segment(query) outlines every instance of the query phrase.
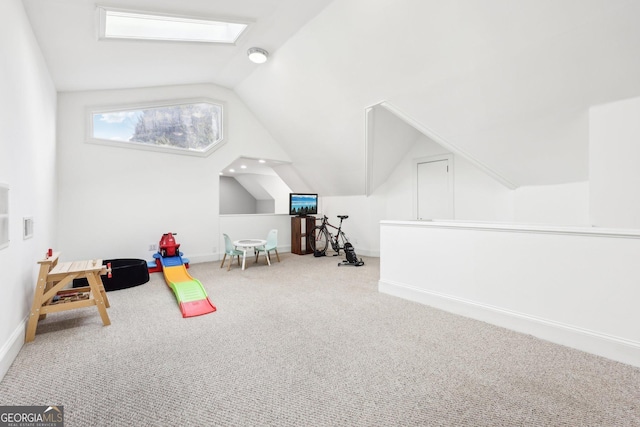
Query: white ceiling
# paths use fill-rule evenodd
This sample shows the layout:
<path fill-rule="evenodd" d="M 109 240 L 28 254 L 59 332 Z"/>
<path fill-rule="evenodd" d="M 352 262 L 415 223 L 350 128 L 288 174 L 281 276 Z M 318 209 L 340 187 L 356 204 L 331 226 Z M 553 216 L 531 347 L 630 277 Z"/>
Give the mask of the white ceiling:
<path fill-rule="evenodd" d="M 447 1 L 405 0 L 382 1 L 344 0 L 116 0 L 104 4 L 129 9 L 255 20 L 255 25 L 233 46 L 130 41 L 126 42 L 98 41 L 95 32 L 95 1 L 86 0 L 22 0 L 58 91 L 139 87 L 210 82 L 233 89 L 287 153 L 293 166 L 312 191 L 327 195 L 364 194 L 366 175 L 365 109 L 383 101 L 473 159 L 517 186 L 558 184 L 588 180 L 589 107 L 640 95 L 640 0 L 470 0 Z M 247 61 L 246 50 L 256 45 L 273 53 L 267 64 L 255 65 Z M 384 144 L 398 145 L 392 135 Z M 299 191 L 302 184 L 289 185 Z"/>
<path fill-rule="evenodd" d="M 223 169 L 220 174 L 223 175 L 232 177 L 245 174 L 258 175 L 277 175 L 273 168 L 282 164 L 284 162 L 266 159 L 259 159 L 244 157 L 240 157 Z"/>
<path fill-rule="evenodd" d="M 58 91 L 125 88 L 198 83 L 212 83 L 232 88 L 254 71 L 259 66 L 248 61 L 246 53 L 250 47 L 261 47 L 273 54 L 289 38 L 328 4 L 331 0 L 128 0 L 99 2 L 83 0 L 23 0 L 24 6 Z M 96 29 L 96 5 L 105 5 L 127 9 L 198 17 L 247 19 L 254 22 L 233 47 L 206 43 L 172 43 L 152 41 L 98 41 Z"/>
<path fill-rule="evenodd" d="M 365 109 L 384 101 L 440 140 L 510 184 L 509 188 L 536 185 L 552 185 L 589 180 L 589 108 L 597 105 L 640 95 L 640 0 L 467 0 L 447 1 L 406 0 L 382 1 L 343 0 L 331 3 L 283 46 L 275 59 L 249 75 L 234 90 L 269 129 L 300 171 L 319 171 L 304 177 L 318 193 L 335 195 L 364 194 L 367 174 L 365 159 L 370 147 L 365 137 Z M 403 149 L 397 138 L 391 136 L 381 143 Z"/>

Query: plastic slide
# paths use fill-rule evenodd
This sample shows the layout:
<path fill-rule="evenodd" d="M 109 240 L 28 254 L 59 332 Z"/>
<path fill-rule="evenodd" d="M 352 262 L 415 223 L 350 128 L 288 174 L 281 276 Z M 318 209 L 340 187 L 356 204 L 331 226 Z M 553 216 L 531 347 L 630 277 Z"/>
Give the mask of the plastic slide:
<path fill-rule="evenodd" d="M 183 318 L 196 316 L 211 313 L 216 311 L 216 307 L 210 301 L 204 288 L 200 282 L 189 274 L 180 256 L 173 257 L 160 257 L 162 263 L 164 276 L 167 283 L 174 293 L 179 304 Z"/>

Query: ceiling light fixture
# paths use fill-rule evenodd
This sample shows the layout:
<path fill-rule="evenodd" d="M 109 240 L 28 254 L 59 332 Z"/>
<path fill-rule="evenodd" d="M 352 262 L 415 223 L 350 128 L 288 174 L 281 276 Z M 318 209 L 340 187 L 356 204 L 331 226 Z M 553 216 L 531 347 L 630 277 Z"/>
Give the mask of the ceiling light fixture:
<path fill-rule="evenodd" d="M 252 62 L 260 64 L 266 62 L 269 54 L 266 50 L 259 48 L 255 47 L 251 47 L 247 52 L 247 54 L 249 58 Z"/>

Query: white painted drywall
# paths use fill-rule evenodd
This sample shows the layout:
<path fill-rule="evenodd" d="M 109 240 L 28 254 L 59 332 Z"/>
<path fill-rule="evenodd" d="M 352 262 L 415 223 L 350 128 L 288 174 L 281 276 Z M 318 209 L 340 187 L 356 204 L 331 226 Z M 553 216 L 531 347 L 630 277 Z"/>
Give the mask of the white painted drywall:
<path fill-rule="evenodd" d="M 261 206 L 257 209 L 256 213 L 264 213 L 289 214 L 289 194 L 291 190 L 283 180 L 283 179 L 276 175 L 241 173 L 234 176 L 237 181 L 254 197 Z M 244 213 L 243 212 L 227 212 L 225 213 Z"/>
<path fill-rule="evenodd" d="M 540 186 L 526 186 L 511 190 L 459 155 L 454 155 L 454 219 L 459 220 L 507 223 L 535 223 L 539 224 L 581 226 L 589 225 L 589 190 L 587 182 Z M 363 255 L 378 255 L 380 250 L 379 220 L 414 220 L 415 188 L 413 170 L 415 159 L 432 157 L 451 153 L 425 136 L 421 136 L 405 154 L 385 182 L 378 186 L 370 197 L 357 196 L 323 197 L 323 210 L 329 216 L 350 213 L 349 234 L 358 237 L 359 249 Z"/>
<path fill-rule="evenodd" d="M 557 225 L 590 226 L 589 217 L 589 181 L 573 183 L 541 186 L 525 186 L 514 190 L 514 206 L 515 212 L 514 221 L 518 223 L 532 223 Z"/>
<path fill-rule="evenodd" d="M 350 218 L 346 223 L 348 235 L 357 240 L 356 250 L 363 255 L 377 256 L 380 250 L 379 227 L 379 220 L 412 220 L 414 215 L 415 191 L 413 168 L 415 159 L 451 153 L 425 136 L 421 136 L 405 154 L 386 180 L 369 197 L 359 196 L 323 197 L 323 212 L 335 220 L 335 216 L 341 214 L 349 214 Z M 454 156 L 454 207 L 456 219 L 463 219 L 489 221 L 513 221 L 513 195 L 511 191 L 460 156 Z"/>
<path fill-rule="evenodd" d="M 365 196 L 335 196 L 335 197 L 322 197 L 322 210 L 316 217 L 321 219 L 322 215 L 326 215 L 330 224 L 338 227 L 340 223 L 339 215 L 347 215 L 350 217 L 343 221 L 342 228 L 353 245 L 356 251 L 359 256 L 378 256 L 377 233 L 371 233 L 371 224 L 377 222 L 376 216 L 379 212 L 371 207 L 372 199 Z M 336 230 L 330 229 L 333 234 Z"/>
<path fill-rule="evenodd" d="M 333 2 L 282 46 L 270 61 L 237 86 L 238 93 L 288 151 L 301 174 L 311 170 L 332 171 L 308 176 L 311 186 L 326 196 L 363 194 L 364 168 L 363 132 L 366 107 L 382 101 L 389 102 L 519 186 L 530 185 L 553 185 L 587 181 L 589 174 L 588 108 L 594 105 L 640 94 L 637 25 L 640 14 L 639 3 L 625 0 L 595 1 L 519 0 L 516 5 L 500 0 L 441 2 L 406 0 L 379 2 L 344 0 Z M 311 156 L 320 146 L 328 153 L 341 153 L 340 161 L 332 163 L 332 157 Z"/>
<path fill-rule="evenodd" d="M 292 191 L 282 179 L 278 176 L 273 176 L 265 175 L 260 178 L 260 184 L 268 194 L 270 196 L 266 201 L 265 206 L 262 211 L 258 210 L 258 212 L 266 213 L 287 214 L 289 213 L 289 195 Z M 266 206 L 270 206 L 269 211 L 265 211 Z"/>
<path fill-rule="evenodd" d="M 366 110 L 367 118 L 366 148 L 367 154 L 367 195 L 370 195 L 385 182 L 403 157 L 421 135 L 417 130 L 386 109 L 379 106 L 375 106 Z"/>
<path fill-rule="evenodd" d="M 640 229 L 640 143 L 640 97 L 594 107 L 590 111 L 590 197 L 591 219 L 594 225 L 601 227 L 628 228 Z"/>
<path fill-rule="evenodd" d="M 224 240 L 222 234 L 227 234 L 232 241 L 243 239 L 267 239 L 268 232 L 272 229 L 278 230 L 278 253 L 290 252 L 291 248 L 291 217 L 288 215 L 270 214 L 256 214 L 252 215 L 224 215 L 220 216 L 220 235 L 217 243 L 220 251 L 217 258 L 222 259 L 224 252 Z M 265 258 L 260 258 L 263 262 Z"/>
<path fill-rule="evenodd" d="M 174 232 L 184 254 L 193 262 L 213 260 L 219 252 L 219 172 L 238 157 L 265 158 L 288 162 L 290 158 L 232 91 L 213 85 L 195 85 L 116 90 L 60 93 L 58 107 L 59 224 L 60 244 L 63 259 L 110 258 L 151 258 L 150 244 L 157 244 L 163 233 Z M 226 102 L 226 142 L 207 157 L 199 157 L 123 148 L 85 143 L 86 108 L 95 105 L 127 104 L 198 97 Z"/>
<path fill-rule="evenodd" d="M 55 216 L 56 212 L 56 160 L 55 141 L 56 91 L 23 9 L 22 1 L 16 0 L 5 0 L 0 3 L 0 55 L 2 59 L 0 70 L 0 162 L 0 182 L 9 185 L 10 245 L 0 251 L 0 281 L 4 297 L 0 299 L 0 381 L 24 342 L 25 321 L 30 311 L 37 278 L 37 261 L 43 258 L 49 246 L 57 249 Z M 22 237 L 22 217 L 34 217 L 34 237 L 25 241 Z"/>
<path fill-rule="evenodd" d="M 257 213 L 257 201 L 234 177 L 220 176 L 219 191 L 220 196 L 219 211 L 221 215 L 230 214 L 253 214 Z"/>
<path fill-rule="evenodd" d="M 574 227 L 535 227 L 516 225 L 479 224 L 459 222 L 383 221 L 381 225 L 380 291 L 495 324 L 640 367 L 640 311 L 636 308 L 640 296 L 640 272 L 636 266 L 640 255 L 640 232 Z"/>
<path fill-rule="evenodd" d="M 268 200 L 256 200 L 256 213 L 261 214 L 271 214 L 275 213 L 275 200 L 271 199 L 266 199 Z"/>

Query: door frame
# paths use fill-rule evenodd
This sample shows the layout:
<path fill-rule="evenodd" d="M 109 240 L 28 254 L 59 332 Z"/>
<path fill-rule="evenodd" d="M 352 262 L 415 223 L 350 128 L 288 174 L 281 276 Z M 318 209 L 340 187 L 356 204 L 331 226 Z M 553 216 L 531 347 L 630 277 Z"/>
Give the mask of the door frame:
<path fill-rule="evenodd" d="M 448 201 L 452 219 L 455 219 L 454 186 L 454 174 L 455 170 L 454 165 L 454 155 L 450 153 L 447 154 L 423 157 L 413 159 L 412 168 L 412 190 L 413 210 L 412 217 L 414 220 L 418 220 L 418 164 L 425 163 L 447 160 L 449 169 L 448 174 Z"/>

